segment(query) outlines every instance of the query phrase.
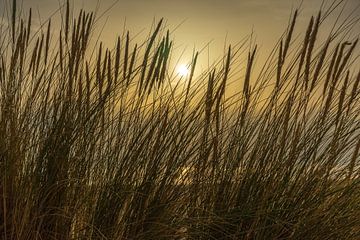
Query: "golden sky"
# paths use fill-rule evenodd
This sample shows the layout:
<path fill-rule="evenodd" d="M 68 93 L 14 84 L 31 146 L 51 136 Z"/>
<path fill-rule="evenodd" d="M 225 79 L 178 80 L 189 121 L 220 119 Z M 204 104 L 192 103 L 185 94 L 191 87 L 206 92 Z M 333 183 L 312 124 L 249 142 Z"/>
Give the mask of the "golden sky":
<path fill-rule="evenodd" d="M 72 0 L 71 3 L 75 13 L 81 8 L 88 10 L 94 10 L 98 7 L 98 14 L 103 13 L 106 9 L 110 8 L 102 18 L 97 27 L 99 31 L 104 26 L 101 39 L 106 44 L 113 45 L 116 36 L 123 34 L 124 24 L 133 36 L 138 35 L 134 42 L 141 42 L 144 36 L 148 34 L 153 23 L 163 17 L 168 29 L 173 30 L 172 37 L 175 41 L 175 48 L 180 52 L 185 49 L 185 57 L 189 57 L 195 47 L 198 51 L 210 42 L 209 49 L 205 53 L 209 59 L 215 59 L 222 54 L 225 42 L 234 44 L 252 32 L 264 56 L 272 49 L 287 25 L 291 14 L 295 8 L 300 8 L 301 12 L 298 21 L 298 32 L 303 31 L 311 15 L 315 15 L 323 1 L 326 7 L 334 0 L 213 0 Z M 61 0 L 18 0 L 19 4 L 25 10 L 32 6 L 34 13 L 34 17 L 40 22 L 44 21 L 65 2 Z M 360 18 L 360 9 L 355 8 L 360 5 L 360 0 L 347 0 L 344 16 L 352 11 Z M 4 9 L 4 5 L 9 5 L 10 0 L 0 0 L 0 9 Z M 352 34 L 359 36 L 360 29 Z M 335 19 L 336 15 L 331 17 Z"/>

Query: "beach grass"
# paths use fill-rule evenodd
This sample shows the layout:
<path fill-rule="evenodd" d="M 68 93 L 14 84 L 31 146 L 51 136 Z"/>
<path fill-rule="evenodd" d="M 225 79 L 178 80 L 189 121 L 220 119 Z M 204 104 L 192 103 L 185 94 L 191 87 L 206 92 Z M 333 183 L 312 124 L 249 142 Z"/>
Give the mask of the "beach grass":
<path fill-rule="evenodd" d="M 294 12 L 288 27 L 259 71 L 254 70 L 256 59 L 262 52 L 251 42 L 230 45 L 219 62 L 214 63 L 213 68 L 194 74 L 199 53 L 195 53 L 190 64 L 190 72 L 184 81 L 171 72 L 170 62 L 174 44 L 161 19 L 144 42 L 134 43 L 130 31 L 114 40 L 114 46 L 107 47 L 101 43 L 90 45 L 94 39 L 93 28 L 97 20 L 95 13 L 81 10 L 75 15 L 66 1 L 61 14 L 61 28 L 53 28 L 50 19 L 38 29 L 32 29 L 32 11 L 19 14 L 14 0 L 8 21 L 3 20 L 0 29 L 0 239 L 9 239 L 253 239 L 360 239 L 360 117 L 358 39 L 349 37 L 349 33 L 356 24 L 352 17 L 347 19 L 324 40 L 317 36 L 324 23 L 341 4 L 319 11 L 318 15 L 310 19 L 306 32 L 295 38 L 294 31 L 297 27 L 298 11 Z M 244 73 L 237 77 L 236 63 L 240 57 L 244 59 Z M 235 91 L 229 87 L 235 80 L 241 86 Z"/>

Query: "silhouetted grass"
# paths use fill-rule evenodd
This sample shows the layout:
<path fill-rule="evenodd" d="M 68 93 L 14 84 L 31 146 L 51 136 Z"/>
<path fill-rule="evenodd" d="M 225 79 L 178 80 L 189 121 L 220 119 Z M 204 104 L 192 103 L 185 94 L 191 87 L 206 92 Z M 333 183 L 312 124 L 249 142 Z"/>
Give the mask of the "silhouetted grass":
<path fill-rule="evenodd" d="M 168 32 L 162 36 L 163 27 L 161 20 L 145 43 L 134 44 L 129 33 L 116 39 L 114 47 L 110 48 L 97 44 L 94 56 L 89 44 L 96 19 L 95 14 L 82 11 L 73 19 L 67 1 L 61 29 L 52 30 L 50 18 L 46 25 L 37 31 L 32 32 L 31 9 L 26 20 L 19 18 L 14 0 L 10 24 L 0 27 L 0 164 L 1 172 L 0 229 L 1 239 L 352 239 L 360 239 L 360 178 L 359 157 L 360 153 L 359 88 L 360 76 L 355 54 L 358 39 L 347 39 L 347 34 L 357 22 L 352 18 L 345 22 L 323 42 L 316 38 L 323 22 L 335 6 L 320 13 L 311 20 L 302 40 L 294 40 L 293 33 L 296 27 L 297 11 L 287 30 L 258 74 L 253 73 L 255 59 L 258 53 L 256 45 L 249 50 L 244 74 L 241 78 L 233 74 L 245 45 L 230 46 L 222 61 L 215 64 L 214 68 L 197 76 L 193 74 L 199 53 L 195 53 L 186 82 L 180 82 L 178 76 L 172 76 L 169 63 L 173 45 Z M 244 86 L 234 95 L 227 94 L 230 79 L 236 79 Z"/>

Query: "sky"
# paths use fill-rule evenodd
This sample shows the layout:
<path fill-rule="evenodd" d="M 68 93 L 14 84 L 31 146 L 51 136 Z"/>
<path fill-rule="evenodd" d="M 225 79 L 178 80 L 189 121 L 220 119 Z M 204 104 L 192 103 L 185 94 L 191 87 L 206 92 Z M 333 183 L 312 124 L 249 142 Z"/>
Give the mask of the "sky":
<path fill-rule="evenodd" d="M 225 42 L 235 44 L 245 37 L 252 33 L 254 38 L 262 51 L 266 54 L 270 51 L 286 28 L 290 17 L 295 8 L 300 8 L 300 15 L 298 21 L 298 32 L 303 31 L 310 17 L 316 14 L 323 1 L 325 6 L 330 4 L 333 0 L 73 0 L 70 1 L 75 13 L 81 8 L 88 10 L 94 10 L 98 8 L 99 15 L 106 11 L 98 25 L 98 30 L 102 30 L 101 39 L 107 44 L 113 44 L 117 35 L 122 35 L 125 26 L 141 43 L 141 38 L 148 34 L 153 23 L 163 17 L 166 23 L 167 28 L 171 30 L 176 49 L 186 51 L 184 56 L 189 57 L 193 49 L 201 49 L 209 43 L 207 54 L 207 59 L 214 59 L 222 54 Z M 35 18 L 42 22 L 58 9 L 64 1 L 60 0 L 17 0 L 24 10 L 31 7 L 36 11 Z M 360 18 L 360 9 L 355 8 L 360 5 L 360 0 L 347 0 L 344 16 L 351 11 Z M 10 0 L 0 0 L 0 9 L 4 9 L 4 5 L 9 4 Z M 353 32 L 355 36 L 360 34 L 360 30 Z"/>

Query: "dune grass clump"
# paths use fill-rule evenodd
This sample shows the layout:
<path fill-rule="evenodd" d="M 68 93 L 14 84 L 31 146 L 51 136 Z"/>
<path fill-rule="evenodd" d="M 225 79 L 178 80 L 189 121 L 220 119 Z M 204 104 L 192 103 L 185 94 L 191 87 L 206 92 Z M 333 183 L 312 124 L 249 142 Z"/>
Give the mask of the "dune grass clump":
<path fill-rule="evenodd" d="M 73 17 L 68 2 L 64 5 L 61 27 L 53 29 L 50 18 L 40 29 L 33 30 L 31 9 L 24 20 L 18 13 L 15 0 L 8 21 L 2 22 L 0 29 L 0 238 L 5 239 L 248 239 L 360 239 L 360 107 L 359 88 L 360 76 L 357 51 L 358 41 L 348 34 L 357 24 L 356 18 L 348 18 L 323 41 L 318 37 L 323 23 L 338 5 L 322 11 L 309 21 L 308 29 L 299 38 L 294 36 L 298 14 L 295 12 L 288 28 L 259 72 L 254 72 L 255 60 L 260 52 L 253 43 L 246 54 L 244 75 L 237 72 L 237 60 L 242 59 L 246 44 L 229 46 L 224 58 L 207 71 L 195 75 L 199 53 L 194 54 L 186 81 L 179 81 L 179 77 L 171 74 L 171 65 L 173 42 L 160 21 L 149 38 L 142 43 L 134 43 L 129 32 L 114 41 L 115 45 L 107 49 L 102 42 L 91 48 L 96 15 L 81 10 L 77 17 Z M 229 94 L 229 87 L 235 81 L 242 85 L 234 94 Z"/>

